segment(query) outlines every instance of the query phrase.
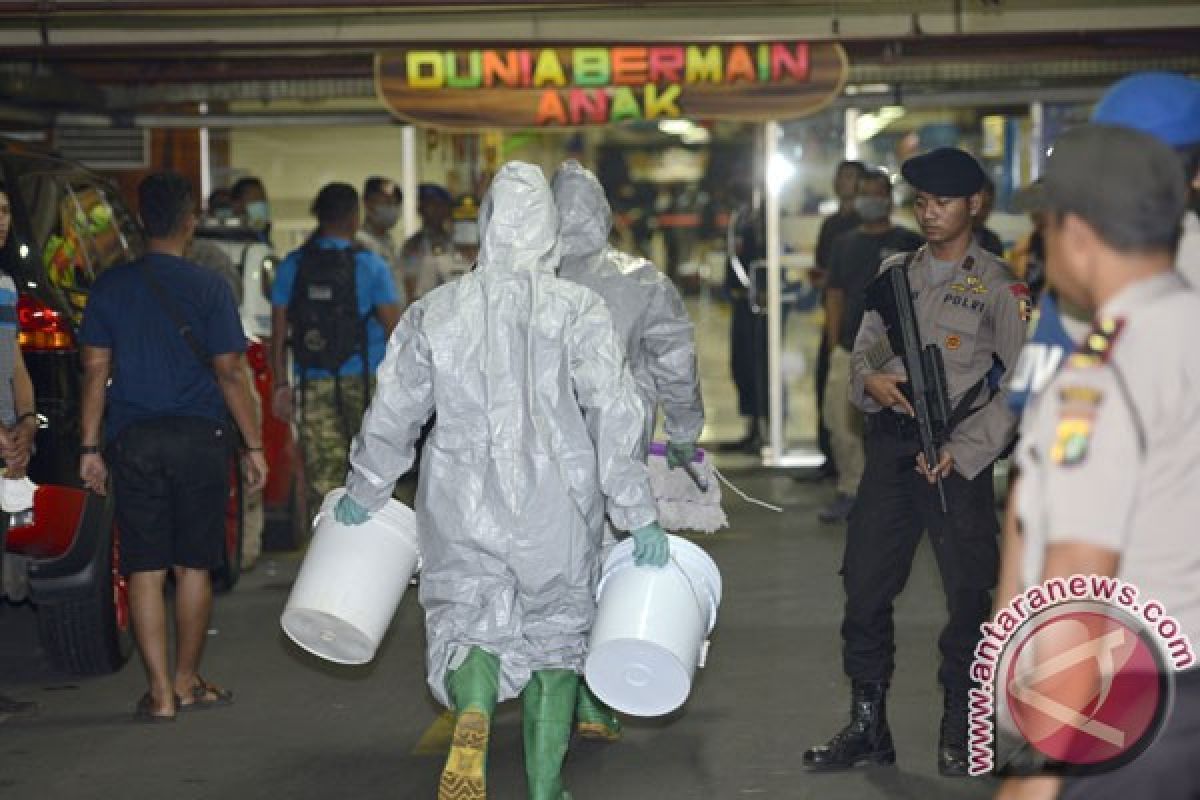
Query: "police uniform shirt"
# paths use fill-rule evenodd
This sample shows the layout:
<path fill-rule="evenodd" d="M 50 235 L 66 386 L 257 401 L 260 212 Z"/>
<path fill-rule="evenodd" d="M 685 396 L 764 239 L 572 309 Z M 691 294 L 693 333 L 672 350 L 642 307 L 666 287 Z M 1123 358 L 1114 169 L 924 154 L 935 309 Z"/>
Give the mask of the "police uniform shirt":
<path fill-rule="evenodd" d="M 919 248 L 908 270 L 922 344 L 936 343 L 942 352 L 952 410 L 977 383 L 986 379 L 998 360 L 1005 370 L 1015 365 L 1024 340 L 1030 312 L 1027 287 L 1013 277 L 1006 264 L 972 241 L 962 261 L 939 279 L 928 247 Z M 955 428 L 946 446 L 953 458 L 956 471 L 971 480 L 998 457 L 1010 443 L 1017 419 L 1007 401 L 1007 389 L 1001 381 L 994 393 L 985 388 L 973 403 L 974 412 Z M 867 374 L 882 371 L 905 375 L 902 359 L 887 352 L 883 358 L 877 357 L 878 346 L 887 342 L 885 327 L 878 313 L 868 310 L 856 338 L 851 367 L 850 401 L 866 413 L 881 411 L 879 404 L 865 392 L 864 381 Z M 883 262 L 880 272 L 904 262 L 905 255 L 897 255 Z"/>
<path fill-rule="evenodd" d="M 1200 351 L 1186 334 L 1200 317 L 1200 295 L 1189 289 L 1180 274 L 1172 272 L 1127 287 L 1100 310 L 1097 324 L 1081 348 L 1027 408 L 1016 458 L 1022 474 L 1015 502 L 1024 538 L 1022 573 L 1027 586 L 1042 582 L 1045 548 L 1054 542 L 1085 542 L 1120 554 L 1117 576 L 1139 588 L 1141 598 L 1156 598 L 1194 641 L 1200 633 L 1200 545 L 1195 537 L 1200 514 Z"/>

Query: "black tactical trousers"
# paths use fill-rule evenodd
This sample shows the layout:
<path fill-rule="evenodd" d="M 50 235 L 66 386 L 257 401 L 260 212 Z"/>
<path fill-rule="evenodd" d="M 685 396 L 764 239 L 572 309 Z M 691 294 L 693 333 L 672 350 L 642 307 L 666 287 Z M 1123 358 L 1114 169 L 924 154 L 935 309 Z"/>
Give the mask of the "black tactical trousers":
<path fill-rule="evenodd" d="M 843 568 L 846 603 L 842 627 L 844 670 L 853 681 L 888 681 L 894 671 L 894 640 L 893 601 L 906 584 L 922 531 L 929 531 L 947 601 L 949 619 L 939 639 L 942 661 L 938 680 L 945 688 L 966 690 L 969 686 L 969 670 L 981 624 L 990 612 L 991 592 L 997 581 L 999 524 L 995 508 L 991 465 L 970 482 L 956 472 L 943 481 L 948 513 L 942 513 L 936 487 L 915 471 L 917 441 L 869 423 L 865 441 L 865 470 L 848 528 Z"/>

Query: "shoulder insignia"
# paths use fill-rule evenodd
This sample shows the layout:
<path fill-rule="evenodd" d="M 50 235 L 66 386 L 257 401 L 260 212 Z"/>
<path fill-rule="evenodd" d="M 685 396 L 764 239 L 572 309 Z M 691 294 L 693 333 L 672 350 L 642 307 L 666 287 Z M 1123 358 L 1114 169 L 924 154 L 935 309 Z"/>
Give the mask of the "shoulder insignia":
<path fill-rule="evenodd" d="M 1106 363 L 1109 359 L 1116 341 L 1124 325 L 1124 320 L 1119 318 L 1106 318 L 1101 320 L 1094 325 L 1077 352 L 1073 354 L 1068 362 L 1070 366 L 1080 368 L 1089 368 Z"/>
<path fill-rule="evenodd" d="M 1019 282 L 1013 282 L 1008 284 L 1008 289 L 1013 296 L 1017 299 L 1019 316 L 1022 322 L 1029 323 L 1033 316 L 1033 308 L 1029 290 L 1026 284 Z"/>

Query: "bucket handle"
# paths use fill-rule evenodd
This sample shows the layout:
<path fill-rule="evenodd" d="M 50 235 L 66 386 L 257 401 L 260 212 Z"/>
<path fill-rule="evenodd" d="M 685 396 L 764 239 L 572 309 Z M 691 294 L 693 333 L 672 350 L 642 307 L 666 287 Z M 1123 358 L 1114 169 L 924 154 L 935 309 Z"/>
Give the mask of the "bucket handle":
<path fill-rule="evenodd" d="M 679 574 L 682 575 L 686 583 L 701 614 L 706 617 L 710 617 L 712 613 L 711 605 L 707 604 L 702 601 L 699 593 L 689 575 L 672 552 L 670 556 L 670 560 L 676 567 Z"/>

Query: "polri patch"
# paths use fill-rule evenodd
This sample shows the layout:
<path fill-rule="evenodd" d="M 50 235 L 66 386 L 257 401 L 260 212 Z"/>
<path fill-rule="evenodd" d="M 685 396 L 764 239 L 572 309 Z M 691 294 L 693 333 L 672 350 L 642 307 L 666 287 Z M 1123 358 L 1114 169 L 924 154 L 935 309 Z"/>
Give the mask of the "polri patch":
<path fill-rule="evenodd" d="M 1060 466 L 1069 467 L 1079 465 L 1086 460 L 1090 444 L 1093 422 L 1091 417 L 1086 415 L 1072 415 L 1063 417 L 1057 425 L 1054 444 L 1050 454 L 1054 463 Z"/>
<path fill-rule="evenodd" d="M 953 351 L 958 350 L 961 346 L 961 338 L 956 335 L 948 335 L 945 340 L 945 346 L 947 350 Z"/>

